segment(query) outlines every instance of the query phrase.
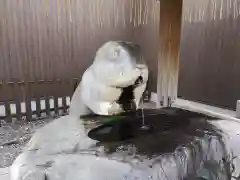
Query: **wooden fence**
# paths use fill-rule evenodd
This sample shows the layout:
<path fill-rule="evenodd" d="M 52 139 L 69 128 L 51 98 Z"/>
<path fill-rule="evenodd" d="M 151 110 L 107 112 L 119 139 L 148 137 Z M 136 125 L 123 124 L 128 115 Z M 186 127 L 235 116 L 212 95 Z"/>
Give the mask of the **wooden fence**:
<path fill-rule="evenodd" d="M 41 81 L 37 81 L 21 82 L 19 81 L 3 83 L 0 84 L 0 96 L 1 100 L 0 107 L 0 119 L 4 119 L 10 122 L 15 119 L 18 120 L 29 120 L 46 117 L 52 116 L 53 117 L 61 115 L 64 115 L 68 113 L 68 108 L 70 103 L 70 99 L 75 89 L 79 82 L 79 79 L 74 79 L 70 80 L 56 79 L 57 80 Z"/>
<path fill-rule="evenodd" d="M 182 98 L 194 101 L 198 101 L 217 106 L 229 108 L 235 110 L 236 106 L 236 102 L 240 99 L 240 85 L 239 81 L 240 73 L 240 6 L 240 0 L 204 0 L 198 1 L 188 0 L 184 0 L 183 17 L 183 26 L 181 44 L 180 59 L 179 94 Z"/>
<path fill-rule="evenodd" d="M 0 104 L 0 119 L 6 119 L 10 122 L 13 118 L 18 119 L 26 118 L 28 120 L 38 117 L 47 116 L 60 113 L 61 114 L 67 113 L 69 103 L 69 99 L 73 93 L 75 84 L 81 77 L 86 68 L 91 64 L 96 52 L 100 45 L 109 40 L 125 40 L 134 42 L 141 45 L 153 78 L 150 78 L 150 86 L 153 90 L 156 86 L 157 56 L 158 44 L 158 31 L 159 5 L 156 0 L 47 0 L 1 0 L 0 3 Z"/>

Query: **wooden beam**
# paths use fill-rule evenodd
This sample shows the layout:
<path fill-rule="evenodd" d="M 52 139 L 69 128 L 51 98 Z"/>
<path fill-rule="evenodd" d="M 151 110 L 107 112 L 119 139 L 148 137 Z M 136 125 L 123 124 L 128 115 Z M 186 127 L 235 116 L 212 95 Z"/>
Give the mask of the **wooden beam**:
<path fill-rule="evenodd" d="M 158 100 L 157 107 L 166 106 L 170 106 L 173 101 L 177 98 L 178 77 L 179 67 L 179 48 L 180 44 L 182 11 L 183 0 L 160 0 L 160 24 L 159 33 L 160 39 L 158 61 L 158 79 L 157 88 Z"/>

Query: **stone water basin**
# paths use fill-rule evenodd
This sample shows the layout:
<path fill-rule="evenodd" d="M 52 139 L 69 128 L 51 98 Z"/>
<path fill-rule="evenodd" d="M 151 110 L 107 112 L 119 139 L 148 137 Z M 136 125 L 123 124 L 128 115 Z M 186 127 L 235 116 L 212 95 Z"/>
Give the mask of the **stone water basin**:
<path fill-rule="evenodd" d="M 145 120 L 146 130 L 141 130 L 142 122 L 140 112 L 130 112 L 122 114 L 117 118 L 109 120 L 109 117 L 97 116 L 85 117 L 82 119 L 70 116 L 66 116 L 58 119 L 50 123 L 36 132 L 24 151 L 16 160 L 11 168 L 11 180 L 28 180 L 32 179 L 41 180 L 63 180 L 67 179 L 72 180 L 76 179 L 87 180 L 116 180 L 120 179 L 129 180 L 170 180 L 193 180 L 198 179 L 215 180 L 230 180 L 237 170 L 234 156 L 231 152 L 231 146 L 236 143 L 229 143 L 230 135 L 221 130 L 222 123 L 218 120 L 199 113 L 195 113 L 175 108 L 165 108 L 156 110 L 144 109 Z"/>

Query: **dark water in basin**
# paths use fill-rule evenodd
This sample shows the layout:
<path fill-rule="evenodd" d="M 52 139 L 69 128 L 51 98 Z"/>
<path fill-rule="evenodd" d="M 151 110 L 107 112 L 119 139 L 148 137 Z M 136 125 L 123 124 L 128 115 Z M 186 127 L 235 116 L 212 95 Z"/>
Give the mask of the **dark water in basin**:
<path fill-rule="evenodd" d="M 204 115 L 174 108 L 167 108 L 159 110 L 144 110 L 146 126 L 151 127 L 147 130 L 141 130 L 142 123 L 141 118 L 141 112 L 133 112 L 125 113 L 109 121 L 109 117 L 93 117 L 97 119 L 105 120 L 105 123 L 100 124 L 89 132 L 89 137 L 98 141 L 97 146 L 105 148 L 105 154 L 99 156 L 105 156 L 109 158 L 114 158 L 118 157 L 123 161 L 130 163 L 137 158 L 143 165 L 142 169 L 131 174 L 135 178 L 139 176 L 139 179 L 180 179 L 191 180 L 200 179 L 215 180 L 215 179 L 226 180 L 231 179 L 232 173 L 232 169 L 231 160 L 232 156 L 228 150 L 222 137 L 222 132 L 208 122 L 217 120 Z M 131 179 L 131 175 L 130 176 L 125 179 Z M 136 169 L 140 167 L 138 165 Z"/>
<path fill-rule="evenodd" d="M 174 108 L 166 108 L 161 110 L 155 110 L 151 109 L 145 110 L 144 109 L 145 123 L 143 124 L 142 119 L 142 113 L 141 109 L 140 111 L 124 113 L 118 116 L 112 117 L 105 117 L 105 123 L 94 129 L 89 132 L 89 137 L 93 139 L 98 140 L 102 142 L 117 141 L 122 141 L 149 135 L 153 135 L 153 137 L 157 133 L 163 132 L 171 130 L 172 131 L 181 128 L 181 131 L 184 127 L 188 127 L 193 124 L 191 121 L 195 118 L 204 118 L 204 116 L 200 114 L 182 110 Z M 208 132 L 216 132 L 212 127 L 208 127 Z M 142 128 L 143 125 L 148 128 L 146 129 Z M 207 124 L 205 124 L 205 128 L 207 128 Z"/>

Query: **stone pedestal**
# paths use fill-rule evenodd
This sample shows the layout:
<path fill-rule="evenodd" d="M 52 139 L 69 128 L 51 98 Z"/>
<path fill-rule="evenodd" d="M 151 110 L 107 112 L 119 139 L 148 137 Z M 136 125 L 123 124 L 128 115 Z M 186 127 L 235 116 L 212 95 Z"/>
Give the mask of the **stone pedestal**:
<path fill-rule="evenodd" d="M 178 129 L 175 128 L 164 133 L 151 133 L 137 138 L 133 138 L 123 142 L 114 142 L 110 143 L 100 142 L 90 139 L 87 135 L 90 129 L 98 126 L 98 122 L 90 120 L 86 121 L 70 115 L 57 119 L 37 131 L 32 138 L 21 155 L 16 159 L 11 168 L 11 180 L 114 180 L 132 180 L 136 179 L 143 180 L 150 179 L 155 180 L 159 179 L 164 180 L 172 179 L 176 180 L 180 180 L 189 176 L 194 178 L 205 177 L 212 180 L 223 179 L 228 179 L 225 167 L 221 160 L 226 157 L 226 150 L 222 138 L 215 136 L 212 137 L 205 134 L 206 130 L 210 132 L 212 128 L 214 134 L 214 129 L 197 115 L 198 119 L 193 119 L 196 114 L 187 112 L 184 117 L 193 121 L 189 126 L 185 126 Z M 181 121 L 182 115 L 179 118 L 178 111 L 168 109 L 159 111 L 160 117 L 155 123 L 160 123 L 158 127 L 163 127 L 161 120 L 166 119 L 166 115 L 173 117 Z"/>

